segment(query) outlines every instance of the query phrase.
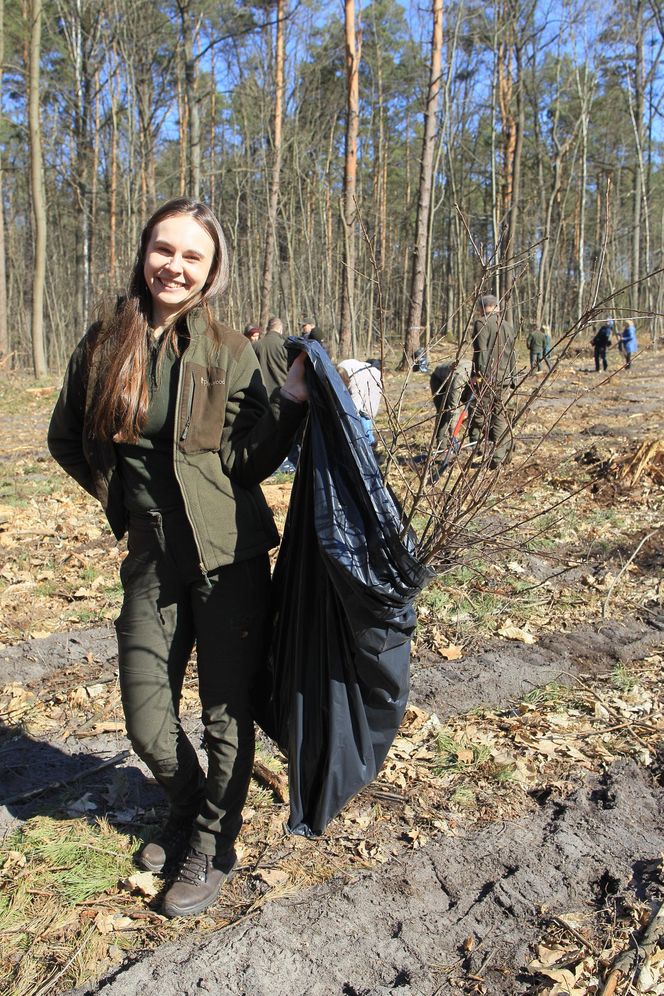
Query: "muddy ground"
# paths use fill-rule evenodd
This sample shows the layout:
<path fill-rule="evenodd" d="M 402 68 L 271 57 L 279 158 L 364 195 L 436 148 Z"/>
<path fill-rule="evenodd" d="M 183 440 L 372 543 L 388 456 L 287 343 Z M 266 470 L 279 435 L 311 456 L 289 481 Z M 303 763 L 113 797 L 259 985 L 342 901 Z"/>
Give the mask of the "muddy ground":
<path fill-rule="evenodd" d="M 543 792 L 534 811 L 513 821 L 500 821 L 451 837 L 439 836 L 417 850 L 398 845 L 389 862 L 369 872 L 342 874 L 322 886 L 268 904 L 221 931 L 186 937 L 137 958 L 129 958 L 94 985 L 81 988 L 76 993 L 228 994 L 254 996 L 467 992 L 471 976 L 483 980 L 480 992 L 508 994 L 544 992 L 525 969 L 550 917 L 573 912 L 578 921 L 631 895 L 634 900 L 661 899 L 658 860 L 664 850 L 664 772 L 656 764 L 646 768 L 629 759 L 599 773 L 582 773 L 573 792 Z M 588 680 L 610 674 L 617 664 L 641 658 L 664 641 L 664 616 L 655 619 L 581 627 L 535 646 L 491 646 L 463 660 L 419 668 L 413 675 L 412 703 L 441 717 L 487 705 L 504 706 L 548 682 L 572 683 L 577 673 Z M 86 768 L 109 754 L 108 736 L 92 739 L 85 751 L 71 752 L 71 742 L 53 737 L 46 742 L 21 740 L 4 752 L 8 786 L 23 791 L 81 772 L 81 785 L 100 798 L 113 775 L 103 771 L 86 777 Z M 29 643 L 5 651 L 3 664 L 13 676 L 56 685 L 69 671 L 94 656 L 96 680 L 112 674 L 115 657 L 112 631 L 106 628 Z M 2 807 L 4 830 L 48 807 L 48 795 Z M 134 757 L 121 762 L 143 800 L 148 786 Z M 306 848 L 325 847 L 324 842 L 309 841 Z"/>
<path fill-rule="evenodd" d="M 583 941 L 597 959 L 610 947 L 627 910 L 654 910 L 664 897 L 660 862 L 664 847 L 664 751 L 650 750 L 604 764 L 579 766 L 572 777 L 533 788 L 519 810 L 502 809 L 478 822 L 453 821 L 450 832 L 436 832 L 416 783 L 386 799 L 383 839 L 389 841 L 384 861 L 344 867 L 325 881 L 261 903 L 259 890 L 222 929 L 206 926 L 100 967 L 101 979 L 72 990 L 52 981 L 47 992 L 139 994 L 225 994 L 253 996 L 365 996 L 390 993 L 429 996 L 440 993 L 601 993 L 602 979 L 586 974 L 579 988 L 555 988 L 553 976 L 533 971 L 532 962 L 542 941 L 568 952 L 555 967 L 578 964 Z M 616 596 L 606 617 L 611 590 L 603 589 L 602 598 L 583 621 L 552 616 L 532 645 L 481 635 L 459 659 L 446 660 L 424 640 L 414 654 L 411 704 L 442 721 L 490 708 L 509 718 L 527 694 L 548 684 L 602 688 L 616 672 L 649 659 L 664 647 L 664 611 L 656 598 L 636 610 Z M 159 797 L 145 770 L 128 749 L 121 729 L 107 730 L 92 701 L 82 725 L 51 726 L 42 736 L 5 723 L 0 732 L 3 769 L 0 834 L 9 833 L 37 814 L 52 813 L 60 800 L 88 799 L 92 811 L 128 828 Z M 107 625 L 64 632 L 1 647 L 2 684 L 14 683 L 38 698 L 63 702 L 73 686 L 98 689 L 116 684 L 114 629 Z M 602 397 L 581 398 L 582 423 L 559 432 L 551 446 L 589 448 L 596 442 L 627 445 L 638 433 L 637 416 L 647 412 L 650 432 L 664 434 L 663 361 L 607 386 Z M 611 569 L 614 579 L 641 540 L 661 522 L 661 496 L 641 496 L 645 516 L 629 542 L 574 551 L 583 565 L 569 568 L 565 584 L 589 584 Z M 269 854 L 241 863 L 240 876 L 250 887 L 258 868 L 278 865 L 279 846 L 308 861 L 335 836 L 349 833 L 342 821 L 332 821 L 325 839 L 274 844 Z M 539 404 L 542 419 L 556 412 L 593 374 L 581 368 L 570 372 Z M 662 582 L 661 532 L 642 545 L 637 583 Z M 420 807 L 428 830 L 419 847 L 400 822 L 402 809 Z M 523 562 L 535 577 L 550 570 L 535 555 L 524 555 Z M 194 708 L 187 713 L 187 725 L 195 739 L 199 723 Z M 563 578 L 550 589 L 553 603 L 562 589 Z M 288 812 L 274 803 L 277 821 Z M 359 801 L 376 803 L 369 790 Z"/>

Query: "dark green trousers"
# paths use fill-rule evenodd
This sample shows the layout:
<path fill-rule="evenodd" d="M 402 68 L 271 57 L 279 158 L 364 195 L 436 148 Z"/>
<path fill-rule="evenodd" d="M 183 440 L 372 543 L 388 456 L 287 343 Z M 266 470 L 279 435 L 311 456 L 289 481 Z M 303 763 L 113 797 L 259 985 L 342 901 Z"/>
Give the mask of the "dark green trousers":
<path fill-rule="evenodd" d="M 490 466 L 495 467 L 504 461 L 511 451 L 513 446 L 512 423 L 516 405 L 511 397 L 506 403 L 500 394 L 484 388 L 480 395 L 474 408 L 469 433 L 469 437 L 472 442 L 481 442 L 491 453 Z"/>
<path fill-rule="evenodd" d="M 163 518 L 158 512 L 132 517 L 128 539 L 129 552 L 120 569 L 125 599 L 117 623 L 120 685 L 128 736 L 134 749 L 166 791 L 174 817 L 195 817 L 191 845 L 210 856 L 231 850 L 242 823 L 242 813 L 253 768 L 254 728 L 249 698 L 250 686 L 266 652 L 270 578 L 268 554 L 217 569 L 207 580 L 195 575 L 191 534 L 183 515 Z M 185 671 L 194 645 L 197 651 L 197 669 L 208 769 L 205 774 L 178 717 Z"/>

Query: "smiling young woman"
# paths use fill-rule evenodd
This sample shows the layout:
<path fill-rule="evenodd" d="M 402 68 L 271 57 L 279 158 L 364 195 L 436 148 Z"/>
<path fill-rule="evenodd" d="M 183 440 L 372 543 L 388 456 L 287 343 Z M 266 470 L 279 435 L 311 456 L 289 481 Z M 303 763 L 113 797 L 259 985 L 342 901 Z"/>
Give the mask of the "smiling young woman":
<path fill-rule="evenodd" d="M 177 215 L 164 218 L 154 226 L 146 251 L 143 274 L 152 298 L 152 321 L 154 334 L 159 334 L 170 321 L 193 299 L 204 291 L 216 252 L 215 241 L 194 217 L 186 215 Z"/>
<path fill-rule="evenodd" d="M 238 835 L 253 762 L 254 734 L 249 688 L 266 648 L 270 580 L 268 550 L 279 542 L 275 526 L 259 485 L 283 460 L 306 412 L 307 391 L 303 373 L 304 353 L 291 366 L 285 386 L 268 397 L 250 341 L 211 317 L 208 301 L 228 285 L 228 252 L 220 224 L 208 207 L 184 198 L 168 202 L 153 215 L 143 230 L 127 293 L 110 316 L 92 325 L 72 356 L 49 428 L 49 451 L 65 470 L 101 503 L 118 540 L 127 532 L 128 553 L 120 568 L 125 600 L 116 624 L 121 693 L 128 735 L 134 748 L 166 792 L 170 811 L 164 829 L 136 855 L 138 864 L 151 871 L 174 871 L 174 880 L 163 901 L 168 916 L 197 914 L 214 901 L 235 863 L 234 841 Z M 206 773 L 180 723 L 179 704 L 185 672 L 194 644 L 208 760 Z"/>

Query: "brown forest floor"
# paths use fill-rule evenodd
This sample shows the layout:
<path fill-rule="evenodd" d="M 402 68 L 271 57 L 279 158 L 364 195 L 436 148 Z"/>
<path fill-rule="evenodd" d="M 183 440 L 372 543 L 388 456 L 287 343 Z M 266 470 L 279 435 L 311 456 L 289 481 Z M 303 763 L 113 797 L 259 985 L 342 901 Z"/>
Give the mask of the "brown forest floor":
<path fill-rule="evenodd" d="M 45 452 L 44 433 L 56 390 L 13 375 L 0 381 L 0 657 L 0 752 L 4 765 L 0 827 L 5 833 L 0 863 L 0 988 L 8 994 L 64 992 L 110 971 L 105 987 L 120 992 L 199 992 L 197 978 L 211 979 L 209 991 L 261 993 L 626 993 L 638 971 L 642 992 L 663 992 L 661 944 L 643 945 L 643 935 L 662 899 L 660 853 L 664 848 L 662 656 L 664 652 L 664 357 L 644 353 L 632 371 L 599 378 L 582 352 L 551 377 L 520 432 L 514 461 L 495 481 L 495 496 L 506 496 L 492 513 L 514 523 L 529 519 L 506 548 L 476 556 L 434 580 L 419 598 L 411 707 L 382 773 L 314 842 L 283 835 L 287 807 L 263 781 L 253 783 L 241 843 L 241 871 L 215 908 L 192 922 L 165 921 L 159 914 L 159 879 L 133 875 L 130 857 L 135 838 L 150 832 L 162 814 L 160 799 L 134 756 L 126 756 L 111 624 L 120 603 L 118 567 L 122 554 L 93 503 L 62 475 Z M 428 410 L 428 376 L 412 375 L 406 391 L 406 411 Z M 288 505 L 289 482 L 274 477 L 264 488 L 281 525 Z M 195 674 L 189 676 L 184 699 L 188 727 L 198 731 Z M 283 781 L 284 759 L 262 740 L 260 757 Z M 642 941 L 635 964 L 618 961 Z M 386 388 L 396 395 L 401 382 L 390 373 Z M 129 956 L 154 949 L 133 965 Z M 289 951 L 282 969 L 276 953 Z"/>

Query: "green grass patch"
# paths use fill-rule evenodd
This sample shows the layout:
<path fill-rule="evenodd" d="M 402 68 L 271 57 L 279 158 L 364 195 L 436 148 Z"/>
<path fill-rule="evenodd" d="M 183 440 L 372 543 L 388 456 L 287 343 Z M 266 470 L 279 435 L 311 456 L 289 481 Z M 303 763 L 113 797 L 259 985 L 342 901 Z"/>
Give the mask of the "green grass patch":
<path fill-rule="evenodd" d="M 466 785 L 461 785 L 456 787 L 450 798 L 450 803 L 454 806 L 461 809 L 471 809 L 477 807 L 477 798 L 475 793 L 471 787 Z"/>
<path fill-rule="evenodd" d="M 618 664 L 614 669 L 611 676 L 611 680 L 614 687 L 624 692 L 631 691 L 639 683 L 637 677 L 628 670 L 624 664 Z"/>
<path fill-rule="evenodd" d="M 102 820 L 91 823 L 84 820 L 58 820 L 48 816 L 39 816 L 30 820 L 18 831 L 4 839 L 0 859 L 0 935 L 3 941 L 0 959 L 0 991 L 18 996 L 33 994 L 58 975 L 58 992 L 76 985 L 98 972 L 107 953 L 109 941 L 95 926 L 96 904 L 91 911 L 83 908 L 86 903 L 117 893 L 118 882 L 135 872 L 132 855 L 137 843 L 134 839 L 119 833 Z M 113 935 L 115 944 L 131 947 L 138 941 L 133 934 Z M 124 893 L 116 897 L 119 903 L 135 905 L 135 900 Z"/>
<path fill-rule="evenodd" d="M 573 690 L 561 683 L 557 682 L 551 682 L 543 686 L 535 688 L 524 696 L 523 703 L 534 708 L 543 709 L 547 709 L 551 711 L 562 711 L 567 707 L 574 698 Z"/>
<path fill-rule="evenodd" d="M 469 771 L 487 763 L 491 756 L 490 748 L 484 744 L 475 744 L 463 737 L 456 738 L 443 729 L 436 735 L 435 746 L 437 757 L 433 767 L 437 775 L 442 775 Z"/>

